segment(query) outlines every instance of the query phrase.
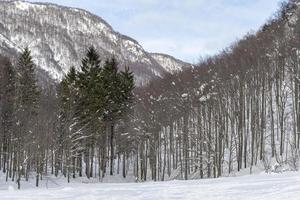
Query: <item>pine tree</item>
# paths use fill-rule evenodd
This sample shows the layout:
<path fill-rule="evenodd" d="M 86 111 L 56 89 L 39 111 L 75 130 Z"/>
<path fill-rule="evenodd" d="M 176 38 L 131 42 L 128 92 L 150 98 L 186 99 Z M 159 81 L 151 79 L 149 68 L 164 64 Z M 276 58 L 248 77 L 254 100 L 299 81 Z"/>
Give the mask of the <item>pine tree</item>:
<path fill-rule="evenodd" d="M 65 132 L 71 131 L 73 133 L 61 133 L 58 137 L 61 141 L 68 141 L 64 135 L 69 135 L 71 139 L 71 144 L 72 152 L 77 152 L 79 167 L 79 172 L 81 175 L 82 165 L 82 158 L 84 159 L 86 167 L 86 174 L 88 178 L 92 176 L 93 170 L 93 166 L 94 150 L 97 142 L 101 147 L 98 152 L 100 156 L 100 149 L 102 157 L 101 166 L 99 170 L 105 171 L 106 134 L 102 127 L 110 128 L 110 169 L 110 174 L 113 175 L 114 145 L 114 128 L 116 123 L 130 110 L 133 96 L 132 91 L 134 87 L 134 78 L 128 67 L 122 72 L 118 72 L 118 65 L 115 58 L 106 60 L 102 68 L 101 62 L 98 54 L 94 47 L 90 47 L 87 52 L 86 56 L 82 60 L 81 70 L 77 73 L 73 67 L 59 86 L 59 96 L 61 104 L 61 109 L 60 120 L 63 125 Z M 66 143 L 59 146 L 65 145 L 65 147 L 61 147 L 59 152 L 66 147 Z M 72 113 L 70 118 L 70 112 Z"/>
<path fill-rule="evenodd" d="M 30 110 L 30 115 L 32 115 L 36 114 L 36 110 L 38 105 L 39 95 L 40 92 L 38 88 L 37 81 L 35 77 L 35 66 L 32 59 L 30 50 L 26 47 L 20 56 L 18 63 L 19 77 L 19 93 L 20 105 L 23 109 L 27 109 Z"/>
<path fill-rule="evenodd" d="M 19 58 L 17 67 L 19 72 L 18 75 L 17 92 L 18 98 L 17 108 L 18 116 L 19 132 L 24 132 L 18 135 L 23 142 L 24 149 L 29 156 L 34 156 L 35 158 L 31 157 L 28 159 L 26 159 L 26 179 L 28 179 L 28 175 L 30 167 L 30 159 L 35 159 L 36 175 L 36 187 L 39 183 L 40 169 L 40 151 L 38 143 L 37 145 L 38 136 L 37 132 L 38 116 L 37 118 L 38 113 L 39 97 L 40 93 L 35 75 L 35 66 L 32 59 L 30 50 L 26 47 L 21 54 Z"/>
<path fill-rule="evenodd" d="M 121 106 L 121 111 L 122 115 L 126 114 L 128 110 L 131 110 L 132 102 L 133 104 L 133 100 L 134 94 L 133 96 L 134 84 L 134 76 L 133 72 L 130 71 L 129 67 L 125 67 L 125 70 L 121 72 L 120 76 L 121 80 L 120 89 L 121 87 L 121 97 L 122 101 Z"/>
<path fill-rule="evenodd" d="M 90 119 L 95 117 L 95 112 L 100 112 L 102 103 L 101 104 L 102 99 L 101 74 L 101 70 L 102 70 L 100 65 L 101 61 L 97 52 L 94 47 L 90 47 L 87 52 L 86 57 L 82 59 L 81 72 L 78 73 L 78 79 L 76 83 L 79 90 L 79 103 L 78 112 L 80 112 L 81 118 L 85 120 L 85 121 L 89 121 Z"/>
<path fill-rule="evenodd" d="M 113 175 L 114 148 L 114 140 L 115 136 L 114 129 L 116 121 L 121 118 L 125 111 L 128 107 L 132 97 L 132 92 L 134 85 L 133 78 L 132 74 L 127 67 L 124 72 L 118 72 L 118 64 L 115 58 L 113 58 L 106 60 L 103 70 L 103 87 L 105 92 L 105 96 L 104 105 L 105 106 L 104 113 L 104 120 L 110 128 L 110 154 L 111 152 L 110 161 L 110 175 Z"/>
<path fill-rule="evenodd" d="M 120 84 L 121 90 L 121 98 L 123 99 L 123 103 L 121 103 L 121 110 L 120 108 L 121 113 L 121 117 L 123 124 L 123 133 L 127 133 L 131 131 L 133 127 L 130 126 L 133 124 L 133 120 L 134 120 L 132 116 L 134 115 L 133 100 L 134 79 L 134 75 L 133 74 L 129 69 L 129 67 L 125 67 L 125 70 L 120 72 L 121 86 Z M 120 147 L 119 152 L 123 150 L 123 167 L 122 174 L 125 179 L 126 177 L 126 155 L 127 151 L 133 146 L 129 143 L 133 144 L 134 142 L 125 134 L 126 140 L 126 144 L 122 138 L 122 142 L 119 143 Z"/>
<path fill-rule="evenodd" d="M 76 81 L 76 86 L 78 90 L 78 101 L 76 111 L 78 117 L 76 118 L 78 119 L 76 123 L 78 128 L 83 135 L 81 135 L 81 143 L 85 146 L 83 151 L 86 164 L 86 174 L 88 178 L 92 176 L 93 158 L 94 147 L 97 140 L 100 136 L 99 131 L 102 125 L 103 99 L 103 87 L 101 74 L 102 70 L 101 65 L 101 61 L 97 52 L 94 47 L 90 47 L 87 52 L 86 56 L 82 60 L 81 70 L 78 74 L 78 78 Z"/>

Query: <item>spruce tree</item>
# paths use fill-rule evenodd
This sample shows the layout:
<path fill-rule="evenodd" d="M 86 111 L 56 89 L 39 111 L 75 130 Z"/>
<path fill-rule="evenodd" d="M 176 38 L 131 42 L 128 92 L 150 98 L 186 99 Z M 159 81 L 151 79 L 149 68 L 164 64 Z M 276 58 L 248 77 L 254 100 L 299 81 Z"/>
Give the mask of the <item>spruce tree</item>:
<path fill-rule="evenodd" d="M 118 64 L 115 58 L 106 60 L 103 70 L 103 87 L 105 92 L 104 109 L 104 120 L 110 129 L 110 154 L 111 152 L 110 161 L 110 175 L 113 175 L 114 148 L 114 140 L 115 136 L 114 129 L 116 121 L 121 118 L 125 111 L 128 107 L 132 97 L 132 92 L 134 85 L 133 78 L 132 74 L 127 67 L 124 72 L 118 72 Z"/>
<path fill-rule="evenodd" d="M 96 117 L 94 112 L 100 113 L 102 102 L 101 104 L 102 98 L 102 93 L 101 88 L 102 90 L 101 77 L 101 64 L 100 66 L 101 61 L 97 52 L 94 47 L 90 47 L 87 52 L 86 56 L 82 59 L 81 72 L 78 73 L 78 79 L 76 83 L 79 91 L 78 113 L 79 111 L 81 117 L 84 121 L 88 121 Z"/>
<path fill-rule="evenodd" d="M 134 80 L 134 76 L 133 72 L 130 71 L 129 67 L 125 67 L 125 70 L 121 72 L 120 76 L 121 80 L 120 83 L 121 81 L 120 89 L 121 87 L 121 100 L 122 98 L 121 107 L 121 114 L 123 115 L 127 114 L 128 111 L 132 109 L 131 108 L 133 101 Z"/>
<path fill-rule="evenodd" d="M 122 72 L 118 71 L 118 64 L 115 58 L 109 59 L 101 67 L 101 61 L 97 52 L 94 47 L 90 47 L 87 52 L 86 56 L 82 60 L 81 70 L 77 73 L 73 67 L 60 85 L 59 94 L 61 101 L 62 111 L 60 117 L 63 124 L 68 124 L 65 128 L 68 132 L 72 123 L 71 144 L 79 150 L 72 149 L 72 152 L 77 152 L 80 163 L 82 163 L 81 159 L 84 158 L 86 166 L 86 174 L 88 178 L 92 176 L 93 158 L 94 149 L 96 142 L 102 145 L 106 145 L 106 134 L 101 134 L 103 125 L 110 129 L 110 174 L 113 175 L 114 145 L 114 128 L 117 122 L 129 111 L 133 96 L 132 91 L 134 87 L 134 78 L 128 67 Z M 106 147 L 102 146 L 102 154 L 105 155 Z M 66 116 L 72 111 L 71 118 Z M 66 118 L 70 119 L 70 123 L 66 123 Z M 106 163 L 104 156 L 101 163 Z M 101 168 L 105 172 L 105 164 Z M 63 135 L 61 141 L 65 141 Z M 81 173 L 81 164 L 79 164 L 80 171 Z M 101 137 L 103 141 L 101 143 Z"/>
<path fill-rule="evenodd" d="M 78 78 L 76 82 L 76 86 L 78 89 L 78 101 L 76 110 L 77 116 L 77 120 L 76 124 L 78 128 L 83 135 L 81 137 L 81 144 L 85 144 L 84 152 L 84 156 L 86 163 L 86 172 L 88 179 L 92 174 L 92 163 L 93 159 L 89 159 L 93 157 L 93 149 L 98 137 L 100 137 L 99 130 L 102 125 L 103 99 L 103 87 L 101 74 L 102 70 L 101 65 L 101 61 L 97 52 L 94 47 L 90 47 L 87 52 L 86 56 L 82 60 L 81 70 L 78 74 Z"/>
<path fill-rule="evenodd" d="M 35 75 L 35 66 L 32 59 L 30 50 L 26 47 L 20 56 L 18 61 L 19 81 L 19 89 L 18 87 L 19 92 L 20 106 L 22 106 L 22 109 L 26 109 L 30 112 L 30 116 L 36 114 L 40 92 L 38 87 L 37 82 Z"/>
<path fill-rule="evenodd" d="M 36 141 L 38 136 L 37 132 L 38 116 L 37 118 L 38 113 L 39 97 L 40 93 L 35 75 L 35 66 L 32 59 L 30 50 L 26 47 L 21 54 L 19 58 L 17 67 L 19 72 L 18 75 L 17 89 L 18 101 L 17 106 L 19 130 L 24 132 L 18 136 L 23 140 L 24 149 L 28 155 L 35 155 L 35 158 L 30 157 L 29 159 L 26 159 L 26 179 L 28 179 L 28 172 L 30 168 L 30 159 L 34 159 L 36 167 L 36 187 L 39 183 L 40 169 L 39 164 L 40 166 L 39 146 Z"/>

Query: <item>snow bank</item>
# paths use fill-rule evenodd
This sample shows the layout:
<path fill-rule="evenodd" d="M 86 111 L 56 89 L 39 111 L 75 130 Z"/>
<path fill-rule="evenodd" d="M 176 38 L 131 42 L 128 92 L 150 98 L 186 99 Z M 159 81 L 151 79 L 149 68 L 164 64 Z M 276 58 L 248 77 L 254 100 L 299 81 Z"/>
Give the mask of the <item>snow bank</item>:
<path fill-rule="evenodd" d="M 54 199 L 91 200 L 107 199 L 122 200 L 128 199 L 133 200 L 157 200 L 162 199 L 166 200 L 170 199 L 199 200 L 199 199 L 212 200 L 224 200 L 228 199 L 233 200 L 266 200 L 280 200 L 285 199 L 294 200 L 298 200 L 300 195 L 300 172 L 288 172 L 280 174 L 261 174 L 236 177 L 188 181 L 153 182 L 143 183 L 120 183 L 116 184 L 108 183 L 91 183 L 87 184 L 79 183 L 74 183 L 68 184 L 64 182 L 58 182 L 58 186 L 49 189 L 43 188 L 37 189 L 33 187 L 17 191 L 13 183 L 0 187 L 0 194 L 1 200 L 12 199 L 50 200 Z"/>

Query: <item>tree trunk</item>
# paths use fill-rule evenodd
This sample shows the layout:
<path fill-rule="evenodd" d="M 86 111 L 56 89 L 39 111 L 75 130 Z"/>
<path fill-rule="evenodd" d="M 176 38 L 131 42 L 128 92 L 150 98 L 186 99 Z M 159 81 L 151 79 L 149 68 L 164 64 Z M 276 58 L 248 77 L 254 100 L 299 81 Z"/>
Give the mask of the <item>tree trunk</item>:
<path fill-rule="evenodd" d="M 113 170 L 114 164 L 113 166 L 114 160 L 114 148 L 113 144 L 114 138 L 114 125 L 112 121 L 110 125 L 111 130 L 110 139 L 110 150 L 111 154 L 110 159 L 110 173 L 111 177 L 113 175 L 113 171 L 115 170 Z"/>

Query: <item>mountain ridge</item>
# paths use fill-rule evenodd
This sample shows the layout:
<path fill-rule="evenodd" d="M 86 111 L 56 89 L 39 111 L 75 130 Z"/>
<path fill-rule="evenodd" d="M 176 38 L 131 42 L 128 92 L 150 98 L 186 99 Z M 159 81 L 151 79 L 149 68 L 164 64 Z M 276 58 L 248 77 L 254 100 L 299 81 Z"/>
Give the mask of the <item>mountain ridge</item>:
<path fill-rule="evenodd" d="M 106 22 L 103 18 L 83 9 L 63 6 L 51 3 L 44 3 L 15 0 L 4 1 L 0 0 L 0 35 L 0 52 L 6 54 L 8 49 L 18 51 L 27 46 L 31 49 L 37 65 L 43 70 L 47 72 L 52 79 L 59 81 L 71 66 L 76 66 L 79 70 L 80 60 L 88 47 L 92 45 L 98 50 L 101 57 L 105 59 L 113 55 L 120 61 L 120 67 L 129 66 L 136 75 L 136 81 L 137 85 L 144 85 L 154 77 L 162 77 L 167 73 L 175 73 L 170 71 L 163 62 L 170 63 L 170 59 L 177 69 L 182 70 L 185 64 L 191 65 L 167 55 L 163 60 L 159 62 L 154 58 L 152 53 L 147 52 L 135 39 L 115 31 L 110 24 Z"/>

